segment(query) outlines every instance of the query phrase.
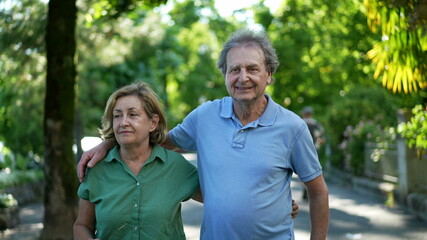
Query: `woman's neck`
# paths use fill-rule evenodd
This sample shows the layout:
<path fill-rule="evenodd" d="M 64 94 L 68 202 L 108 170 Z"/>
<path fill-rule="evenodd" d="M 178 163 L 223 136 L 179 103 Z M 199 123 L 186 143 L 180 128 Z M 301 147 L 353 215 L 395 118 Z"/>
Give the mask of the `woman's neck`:
<path fill-rule="evenodd" d="M 150 156 L 153 148 L 150 144 L 146 146 L 138 147 L 131 147 L 121 146 L 119 152 L 120 156 L 123 160 L 130 168 L 134 173 L 136 176 Z"/>

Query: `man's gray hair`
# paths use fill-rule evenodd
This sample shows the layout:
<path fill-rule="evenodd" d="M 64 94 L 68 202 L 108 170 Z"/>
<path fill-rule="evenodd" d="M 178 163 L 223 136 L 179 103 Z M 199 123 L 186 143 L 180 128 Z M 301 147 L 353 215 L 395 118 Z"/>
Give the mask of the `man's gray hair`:
<path fill-rule="evenodd" d="M 217 67 L 225 77 L 227 69 L 227 55 L 230 49 L 236 47 L 248 45 L 255 44 L 260 47 L 264 54 L 265 58 L 265 64 L 268 72 L 269 72 L 273 75 L 276 71 L 279 65 L 278 57 L 277 56 L 276 51 L 272 45 L 272 44 L 265 32 L 261 31 L 257 31 L 249 29 L 244 28 L 239 30 L 232 34 L 230 38 L 223 44 L 223 48 L 220 53 L 218 62 L 217 63 Z"/>

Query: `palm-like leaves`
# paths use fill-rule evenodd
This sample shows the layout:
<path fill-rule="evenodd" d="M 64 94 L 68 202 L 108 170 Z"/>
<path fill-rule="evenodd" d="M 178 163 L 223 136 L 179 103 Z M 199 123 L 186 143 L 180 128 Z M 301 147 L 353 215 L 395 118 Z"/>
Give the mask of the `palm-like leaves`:
<path fill-rule="evenodd" d="M 427 8 L 422 8 L 427 2 L 426 0 L 389 1 L 377 0 L 363 0 L 366 7 L 369 28 L 373 31 L 378 31 L 380 27 L 383 37 L 382 41 L 375 44 L 373 48 L 368 52 L 368 56 L 376 65 L 375 79 L 381 77 L 383 86 L 395 92 L 402 92 L 409 93 L 427 88 L 427 36 L 425 31 L 427 24 L 423 21 L 411 21 L 415 16 L 427 14 Z"/>

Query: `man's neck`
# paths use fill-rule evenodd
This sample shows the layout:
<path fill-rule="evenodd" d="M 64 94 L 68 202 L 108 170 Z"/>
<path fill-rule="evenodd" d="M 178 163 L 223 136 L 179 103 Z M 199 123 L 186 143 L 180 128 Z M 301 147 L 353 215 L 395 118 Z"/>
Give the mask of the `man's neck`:
<path fill-rule="evenodd" d="M 233 101 L 233 109 L 234 113 L 240 121 L 242 124 L 244 126 L 251 122 L 252 122 L 258 119 L 264 112 L 268 103 L 267 97 L 265 96 L 264 96 L 253 102 L 241 102 Z"/>

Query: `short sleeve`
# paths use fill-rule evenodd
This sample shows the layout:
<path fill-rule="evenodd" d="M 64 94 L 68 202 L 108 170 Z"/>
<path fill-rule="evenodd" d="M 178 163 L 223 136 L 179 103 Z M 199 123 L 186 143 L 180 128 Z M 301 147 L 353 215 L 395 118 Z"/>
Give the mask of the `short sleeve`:
<path fill-rule="evenodd" d="M 189 114 L 185 118 L 181 124 L 179 124 L 170 131 L 169 134 L 170 139 L 174 142 L 175 145 L 182 149 L 190 151 L 196 151 L 197 149 L 196 138 L 197 133 L 196 129 L 197 123 L 197 116 L 198 108 L 194 110 Z"/>
<path fill-rule="evenodd" d="M 77 192 L 78 196 L 82 199 L 90 201 L 91 200 L 90 198 L 91 194 L 90 193 L 90 189 L 94 189 L 94 174 L 96 174 L 96 173 L 93 168 L 88 168 L 86 174 L 85 173 L 86 176 L 84 180 L 80 185 Z M 99 163 L 97 164 L 102 164 L 103 162 Z"/>
<path fill-rule="evenodd" d="M 77 193 L 80 198 L 85 200 L 89 200 L 89 196 L 88 181 L 86 178 L 80 185 L 78 189 Z"/>
<path fill-rule="evenodd" d="M 179 185 L 183 192 L 185 197 L 184 197 L 183 201 L 187 201 L 188 200 L 192 197 L 199 187 L 199 182 L 198 171 L 196 167 L 191 163 L 184 158 L 181 154 L 175 153 L 173 153 L 180 156 L 176 156 L 176 158 L 178 165 L 176 166 L 178 170 L 180 176 L 179 180 L 180 184 Z"/>
<path fill-rule="evenodd" d="M 322 174 L 322 168 L 314 145 L 310 133 L 306 124 L 302 124 L 298 135 L 296 138 L 291 151 L 291 161 L 292 167 L 294 172 L 298 175 L 302 182 L 306 182 L 314 179 Z"/>

